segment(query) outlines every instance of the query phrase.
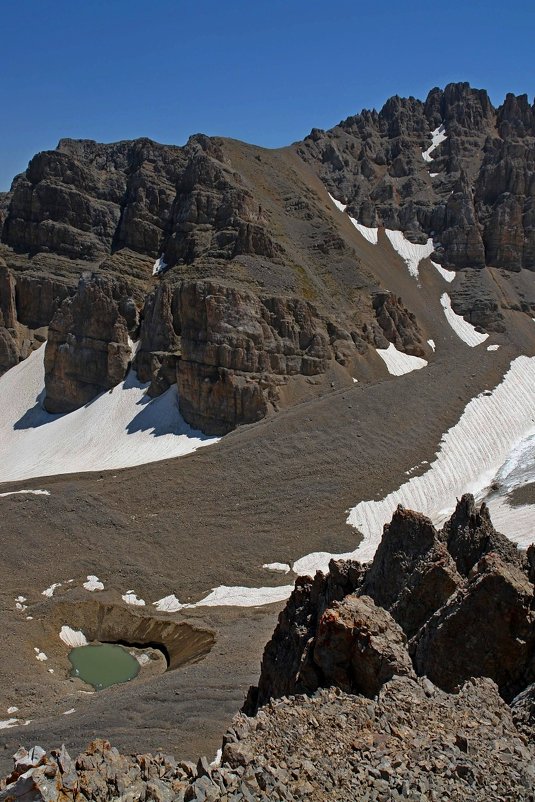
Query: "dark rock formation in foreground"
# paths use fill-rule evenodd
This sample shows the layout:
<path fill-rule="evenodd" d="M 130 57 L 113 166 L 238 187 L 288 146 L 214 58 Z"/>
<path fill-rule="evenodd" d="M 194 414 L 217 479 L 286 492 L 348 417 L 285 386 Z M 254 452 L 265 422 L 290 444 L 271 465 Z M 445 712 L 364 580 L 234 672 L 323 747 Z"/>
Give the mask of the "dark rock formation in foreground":
<path fill-rule="evenodd" d="M 388 674 L 406 674 L 409 654 L 417 676 L 426 676 L 437 686 L 450 693 L 472 677 L 491 677 L 507 702 L 535 681 L 535 613 L 533 577 L 527 555 L 494 530 L 485 504 L 477 510 L 472 496 L 466 495 L 458 502 L 456 510 L 442 531 L 437 532 L 430 521 L 422 515 L 399 507 L 385 530 L 373 561 L 367 569 L 356 563 L 331 563 L 330 574 L 299 578 L 272 638 L 265 649 L 258 688 L 251 689 L 245 711 L 252 714 L 272 697 L 309 692 L 334 684 L 349 691 L 374 695 Z M 383 642 L 381 660 L 377 656 L 378 631 Z"/>

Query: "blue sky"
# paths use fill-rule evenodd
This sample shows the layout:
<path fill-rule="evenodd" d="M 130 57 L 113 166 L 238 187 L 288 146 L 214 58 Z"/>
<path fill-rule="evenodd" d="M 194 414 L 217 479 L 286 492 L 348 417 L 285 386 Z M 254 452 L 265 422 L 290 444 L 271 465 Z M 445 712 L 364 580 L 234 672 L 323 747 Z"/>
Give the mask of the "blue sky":
<path fill-rule="evenodd" d="M 535 4 L 529 0 L 442 0 L 383 0 L 379 3 L 340 0 L 131 0 L 0 0 L 0 49 L 2 64 L 0 85 L 0 190 L 5 190 L 35 152 L 55 147 L 62 136 L 110 141 L 146 136 L 162 142 L 182 144 L 195 132 L 226 135 L 274 148 L 302 138 L 313 126 L 327 128 L 364 107 L 380 107 L 392 94 L 425 96 L 431 87 L 462 79 L 488 90 L 495 105 L 501 102 L 506 92 L 535 94 L 535 62 L 533 46 Z"/>

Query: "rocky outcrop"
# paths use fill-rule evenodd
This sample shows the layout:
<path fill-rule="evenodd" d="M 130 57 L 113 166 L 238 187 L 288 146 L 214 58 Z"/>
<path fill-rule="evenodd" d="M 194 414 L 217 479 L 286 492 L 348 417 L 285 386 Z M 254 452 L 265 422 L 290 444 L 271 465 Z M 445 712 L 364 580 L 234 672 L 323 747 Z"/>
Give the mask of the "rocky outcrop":
<path fill-rule="evenodd" d="M 26 172 L 14 182 L 1 240 L 18 252 L 30 253 L 51 252 L 71 258 L 97 262 L 112 252 L 123 248 L 155 257 L 165 250 L 165 264 L 189 263 L 201 257 L 228 259 L 240 254 L 254 254 L 272 257 L 281 250 L 268 233 L 266 216 L 239 176 L 223 163 L 225 158 L 216 141 L 198 134 L 183 147 L 167 146 L 144 139 L 103 145 L 89 140 L 61 140 L 56 150 L 39 153 L 32 159 Z"/>
<path fill-rule="evenodd" d="M 181 354 L 180 286 L 171 286 L 168 282 L 163 282 L 146 297 L 141 316 L 140 336 L 134 363 L 140 382 L 152 382 L 147 392 L 152 396 L 157 396 L 177 381 L 178 362 Z"/>
<path fill-rule="evenodd" d="M 335 601 L 339 601 L 359 588 L 362 582 L 363 571 L 358 563 L 330 561 L 329 572 L 326 576 L 318 572 L 314 579 L 302 576 L 296 580 L 295 587 L 279 617 L 277 626 L 264 651 L 258 687 L 251 687 L 243 710 L 250 712 L 267 703 L 270 699 L 290 694 L 314 691 L 321 684 L 313 659 L 313 650 L 319 621 L 323 613 Z"/>
<path fill-rule="evenodd" d="M 375 602 L 388 610 L 409 638 L 413 636 L 435 611 L 443 605 L 462 582 L 451 556 L 440 540 L 435 528 L 425 516 L 398 507 L 390 524 L 385 526 L 382 540 L 363 583 L 363 591 L 371 596 Z"/>
<path fill-rule="evenodd" d="M 523 555 L 509 539 L 495 530 L 492 524 L 488 508 L 484 502 L 478 509 L 471 494 L 465 494 L 458 503 L 453 514 L 443 527 L 442 537 L 446 543 L 448 551 L 454 559 L 458 570 L 463 576 L 468 577 L 472 569 L 483 557 L 491 552 L 499 555 L 504 562 L 521 568 L 523 563 Z"/>
<path fill-rule="evenodd" d="M 535 221 L 533 210 L 535 150 L 534 107 L 529 105 L 527 96 L 508 95 L 503 106 L 494 109 L 485 91 L 473 89 L 465 82 L 431 90 L 425 102 L 410 98 L 391 97 L 379 112 L 366 110 L 343 121 L 330 131 L 313 130 L 305 140 L 295 146 L 299 155 L 313 167 L 335 197 L 347 204 L 349 213 L 363 224 L 403 230 L 413 241 L 422 241 L 430 235 L 434 238 L 437 259 L 449 268 L 496 266 L 508 270 L 535 269 Z M 446 138 L 428 154 L 428 161 L 421 156 L 432 144 L 431 132 L 443 126 Z"/>
<path fill-rule="evenodd" d="M 135 325 L 135 316 L 125 287 L 119 287 L 101 277 L 88 275 L 81 278 L 76 294 L 63 302 L 51 322 L 45 354 L 45 393 L 44 406 L 50 413 L 70 412 L 89 402 L 99 393 L 115 386 L 124 379 L 131 357 L 127 318 Z"/>
<path fill-rule="evenodd" d="M 388 347 L 388 343 L 393 343 L 398 350 L 414 356 L 423 357 L 426 353 L 423 336 L 418 325 L 415 315 L 404 306 L 402 299 L 388 292 L 378 292 L 373 297 L 373 307 L 376 319 L 382 331 L 387 342 L 382 345 L 376 342 L 378 347 Z"/>
<path fill-rule="evenodd" d="M 16 273 L 16 299 L 17 317 L 19 322 L 31 329 L 37 329 L 48 326 L 63 300 L 69 297 L 74 293 L 74 289 L 66 284 L 47 276 L 22 273 Z"/>
<path fill-rule="evenodd" d="M 535 624 L 533 575 L 531 559 L 493 529 L 485 504 L 478 510 L 471 495 L 463 496 L 450 520 L 439 533 L 425 516 L 399 507 L 385 530 L 372 564 L 363 567 L 357 563 L 330 563 L 330 575 L 298 579 L 295 589 L 264 652 L 258 688 L 250 690 L 244 710 L 252 714 L 271 697 L 312 691 L 330 684 L 364 693 L 375 693 L 384 681 L 381 672 L 410 673 L 409 653 L 416 672 L 450 693 L 474 675 L 491 678 L 507 701 L 535 680 Z"/>
<path fill-rule="evenodd" d="M 11 272 L 8 269 L 3 260 L 0 260 L 0 375 L 19 362 L 20 353 L 16 338 L 16 328 L 17 320 L 16 315 L 15 292 L 15 282 Z"/>

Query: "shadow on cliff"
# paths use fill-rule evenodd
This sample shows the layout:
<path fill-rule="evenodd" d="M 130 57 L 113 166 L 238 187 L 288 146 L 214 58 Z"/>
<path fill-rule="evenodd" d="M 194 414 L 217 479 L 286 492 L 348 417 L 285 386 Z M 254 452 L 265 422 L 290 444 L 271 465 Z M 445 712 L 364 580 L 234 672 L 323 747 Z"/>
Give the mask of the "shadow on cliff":
<path fill-rule="evenodd" d="M 155 398 L 150 398 L 145 392 L 148 386 L 138 380 L 135 371 L 130 370 L 123 382 L 111 390 L 102 392 L 84 406 L 72 413 L 58 414 L 50 414 L 43 408 L 44 388 L 35 399 L 35 404 L 24 413 L 13 425 L 14 430 L 29 430 L 38 428 L 62 418 L 68 418 L 72 415 L 74 420 L 87 413 L 87 426 L 95 425 L 95 420 L 101 421 L 103 426 L 109 427 L 110 422 L 115 421 L 118 429 L 130 434 L 145 432 L 157 437 L 168 435 L 183 436 L 200 441 L 213 439 L 194 429 L 185 421 L 179 411 L 177 389 L 176 385 L 171 386 L 166 392 Z"/>
<path fill-rule="evenodd" d="M 176 384 L 170 387 L 161 395 L 155 398 L 151 398 L 144 393 L 135 405 L 141 408 L 126 426 L 127 433 L 132 434 L 137 432 L 148 431 L 155 437 L 171 434 L 187 436 L 202 441 L 213 439 L 199 431 L 192 428 L 183 418 L 179 410 L 177 388 Z M 138 379 L 134 370 L 130 370 L 123 385 L 123 390 L 137 389 L 144 392 L 149 384 L 142 384 Z"/>

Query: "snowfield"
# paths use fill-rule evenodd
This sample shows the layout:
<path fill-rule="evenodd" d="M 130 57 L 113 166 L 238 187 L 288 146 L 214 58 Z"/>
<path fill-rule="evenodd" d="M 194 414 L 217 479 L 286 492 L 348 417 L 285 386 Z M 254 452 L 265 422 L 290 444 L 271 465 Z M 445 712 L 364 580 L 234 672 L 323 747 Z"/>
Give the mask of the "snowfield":
<path fill-rule="evenodd" d="M 520 472 L 523 477 L 535 478 L 535 460 L 533 453 L 535 446 L 535 357 L 521 357 L 514 360 L 501 383 L 488 395 L 479 395 L 468 403 L 459 421 L 443 436 L 437 457 L 424 475 L 412 478 L 381 501 L 362 501 L 349 512 L 347 523 L 357 528 L 364 536 L 363 542 L 352 554 L 352 558 L 364 561 L 372 559 L 381 537 L 384 524 L 388 522 L 398 504 L 424 513 L 437 525 L 442 525 L 454 509 L 456 501 L 463 493 L 470 492 L 482 499 L 486 490 L 504 468 L 522 461 L 516 455 L 520 448 L 522 455 L 531 454 L 531 458 L 525 457 L 529 465 Z M 523 537 L 517 537 L 515 515 L 517 509 L 522 516 L 522 507 L 511 507 L 511 516 L 506 528 L 501 524 L 500 529 L 513 540 L 522 542 Z M 493 503 L 490 497 L 489 507 L 492 517 Z M 511 470 L 507 474 L 512 482 Z"/>
<path fill-rule="evenodd" d="M 157 398 L 152 400 L 144 394 L 147 386 L 138 381 L 133 370 L 120 385 L 100 395 L 87 405 L 67 415 L 52 415 L 43 410 L 39 400 L 44 390 L 44 345 L 0 378 L 0 396 L 4 410 L 0 422 L 0 483 L 52 475 L 124 468 L 188 454 L 203 446 L 217 442 L 218 438 L 210 438 L 191 428 L 180 415 L 176 385 Z"/>
<path fill-rule="evenodd" d="M 378 243 L 378 227 L 368 227 L 364 225 L 359 223 L 354 217 L 349 216 L 350 221 L 364 238 L 372 244 L 375 245 Z"/>

